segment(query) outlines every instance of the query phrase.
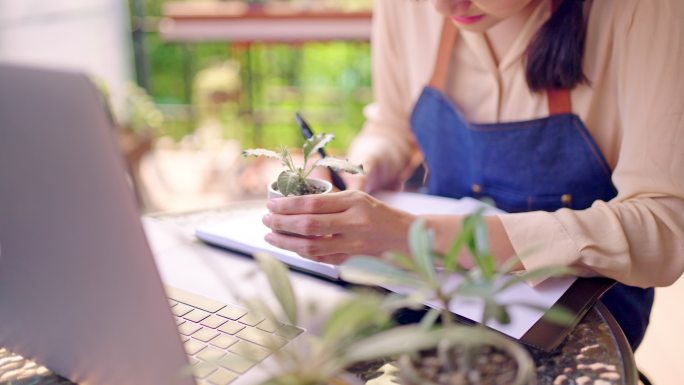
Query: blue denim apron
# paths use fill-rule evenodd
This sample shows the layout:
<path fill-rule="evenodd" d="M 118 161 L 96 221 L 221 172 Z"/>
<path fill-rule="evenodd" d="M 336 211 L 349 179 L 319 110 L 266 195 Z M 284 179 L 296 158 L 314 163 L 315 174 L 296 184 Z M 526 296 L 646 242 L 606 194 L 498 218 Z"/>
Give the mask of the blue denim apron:
<path fill-rule="evenodd" d="M 538 210 L 553 211 L 565 207 L 575 210 L 587 209 L 596 200 L 610 201 L 618 193 L 610 178 L 612 171 L 595 142 L 579 117 L 571 112 L 569 89 L 548 92 L 550 116 L 546 118 L 511 123 L 475 124 L 464 121 L 463 116 L 443 91 L 446 75 L 457 33 L 453 23 L 448 20 L 444 22 L 438 57 L 430 84 L 425 87 L 412 113 L 411 120 L 412 129 L 427 164 L 429 175 L 428 190 L 430 194 L 458 198 L 466 196 L 492 199 L 498 207 L 508 212 L 521 212 Z M 617 284 L 601 298 L 621 326 L 633 349 L 639 345 L 647 327 L 654 294 L 653 289 L 644 289 Z"/>

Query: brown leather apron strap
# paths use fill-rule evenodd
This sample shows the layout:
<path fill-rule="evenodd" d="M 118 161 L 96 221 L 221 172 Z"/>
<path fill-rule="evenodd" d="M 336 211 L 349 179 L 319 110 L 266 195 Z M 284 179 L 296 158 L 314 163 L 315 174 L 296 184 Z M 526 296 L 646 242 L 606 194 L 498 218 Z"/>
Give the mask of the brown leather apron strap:
<path fill-rule="evenodd" d="M 570 91 L 569 89 L 554 89 L 552 90 L 547 90 L 547 98 L 549 114 L 550 116 L 563 114 L 567 114 L 572 113 L 572 107 Z"/>
<path fill-rule="evenodd" d="M 547 98 L 549 114 L 551 116 L 555 115 L 572 113 L 572 106 L 570 93 L 570 89 L 549 89 L 547 92 Z M 555 12 L 564 0 L 552 0 L 551 8 L 552 12 Z M 569 0 L 573 2 L 577 0 Z"/>
<path fill-rule="evenodd" d="M 451 57 L 456 40 L 457 34 L 457 30 L 452 21 L 447 18 L 445 18 L 443 23 L 437 57 L 429 84 L 432 87 L 444 92 L 444 88 Z"/>

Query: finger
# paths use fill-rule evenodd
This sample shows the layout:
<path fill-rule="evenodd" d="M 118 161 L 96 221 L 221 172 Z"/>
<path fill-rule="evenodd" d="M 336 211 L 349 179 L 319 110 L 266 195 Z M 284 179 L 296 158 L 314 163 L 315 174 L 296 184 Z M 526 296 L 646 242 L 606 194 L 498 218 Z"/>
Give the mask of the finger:
<path fill-rule="evenodd" d="M 351 204 L 352 191 L 345 191 L 336 193 L 306 195 L 302 196 L 291 196 L 283 198 L 278 198 L 272 199 L 267 202 L 267 208 L 272 212 L 278 214 L 285 214 L 289 215 L 296 214 L 315 214 L 338 213 L 347 210 Z"/>
<path fill-rule="evenodd" d="M 339 237 L 331 236 L 326 236 L 311 238 L 305 238 L 285 235 L 273 232 L 268 234 L 264 238 L 265 241 L 274 246 L 284 249 L 292 251 L 306 258 L 312 259 L 321 256 L 340 254 L 344 253 L 345 246 Z"/>
<path fill-rule="evenodd" d="M 329 255 L 323 256 L 321 256 L 310 258 L 319 262 L 331 264 L 335 265 L 339 265 L 343 263 L 348 259 L 352 256 L 351 255 L 344 253 L 340 253 L 336 254 Z"/>
<path fill-rule="evenodd" d="M 347 186 L 347 190 L 357 190 L 366 191 L 367 179 L 367 175 L 344 175 L 343 178 Z"/>
<path fill-rule="evenodd" d="M 282 215 L 269 213 L 262 218 L 262 223 L 274 231 L 292 233 L 307 236 L 318 236 L 345 233 L 359 225 L 352 221 L 348 220 L 348 216 L 343 213 L 325 214 Z"/>

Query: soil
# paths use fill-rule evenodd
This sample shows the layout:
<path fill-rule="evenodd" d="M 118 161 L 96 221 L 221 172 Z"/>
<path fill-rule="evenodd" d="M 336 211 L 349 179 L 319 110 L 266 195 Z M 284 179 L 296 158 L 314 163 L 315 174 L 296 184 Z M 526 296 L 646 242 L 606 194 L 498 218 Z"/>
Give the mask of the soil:
<path fill-rule="evenodd" d="M 485 345 L 479 353 L 475 355 L 469 369 L 458 366 L 458 359 L 454 359 L 453 370 L 447 371 L 438 359 L 434 350 L 423 353 L 419 359 L 414 359 L 413 363 L 420 376 L 437 384 L 452 385 L 509 385 L 513 383 L 517 373 L 517 364 L 513 357 L 502 350 Z M 462 348 L 456 347 L 453 352 L 454 358 L 466 353 Z"/>
<path fill-rule="evenodd" d="M 307 183 L 295 194 L 293 195 L 307 195 L 323 193 L 326 189 L 322 186 L 318 186 Z M 274 190 L 278 191 L 277 184 L 274 184 L 273 187 Z"/>

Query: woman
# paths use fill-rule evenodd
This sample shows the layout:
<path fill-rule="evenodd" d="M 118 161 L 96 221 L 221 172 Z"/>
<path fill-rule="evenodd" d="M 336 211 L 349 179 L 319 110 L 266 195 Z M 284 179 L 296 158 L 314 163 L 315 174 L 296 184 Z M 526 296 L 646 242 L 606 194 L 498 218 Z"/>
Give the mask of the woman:
<path fill-rule="evenodd" d="M 493 252 L 502 260 L 514 253 L 522 254 L 522 267 L 532 269 L 548 265 L 573 266 L 585 276 L 603 275 L 622 282 L 603 297 L 635 349 L 643 337 L 653 299 L 653 290 L 641 288 L 672 284 L 684 270 L 684 83 L 681 71 L 684 66 L 683 6 L 680 0 L 560 0 L 432 0 L 432 8 L 425 1 L 377 0 L 373 34 L 374 104 L 366 110 L 368 122 L 350 150 L 350 158 L 363 163 L 369 171 L 364 180 L 350 181 L 366 193 L 401 185 L 419 153 L 429 168 L 428 192 L 438 195 L 488 197 L 509 214 L 487 218 Z M 405 233 L 414 216 L 388 207 L 364 192 L 349 191 L 328 195 L 268 201 L 270 212 L 263 222 L 274 230 L 330 237 L 292 237 L 275 232 L 266 236 L 268 242 L 315 259 L 336 263 L 354 254 L 378 254 L 391 249 L 406 249 Z M 460 216 L 427 216 L 428 225 L 435 230 L 436 247 L 443 252 L 460 228 Z"/>

